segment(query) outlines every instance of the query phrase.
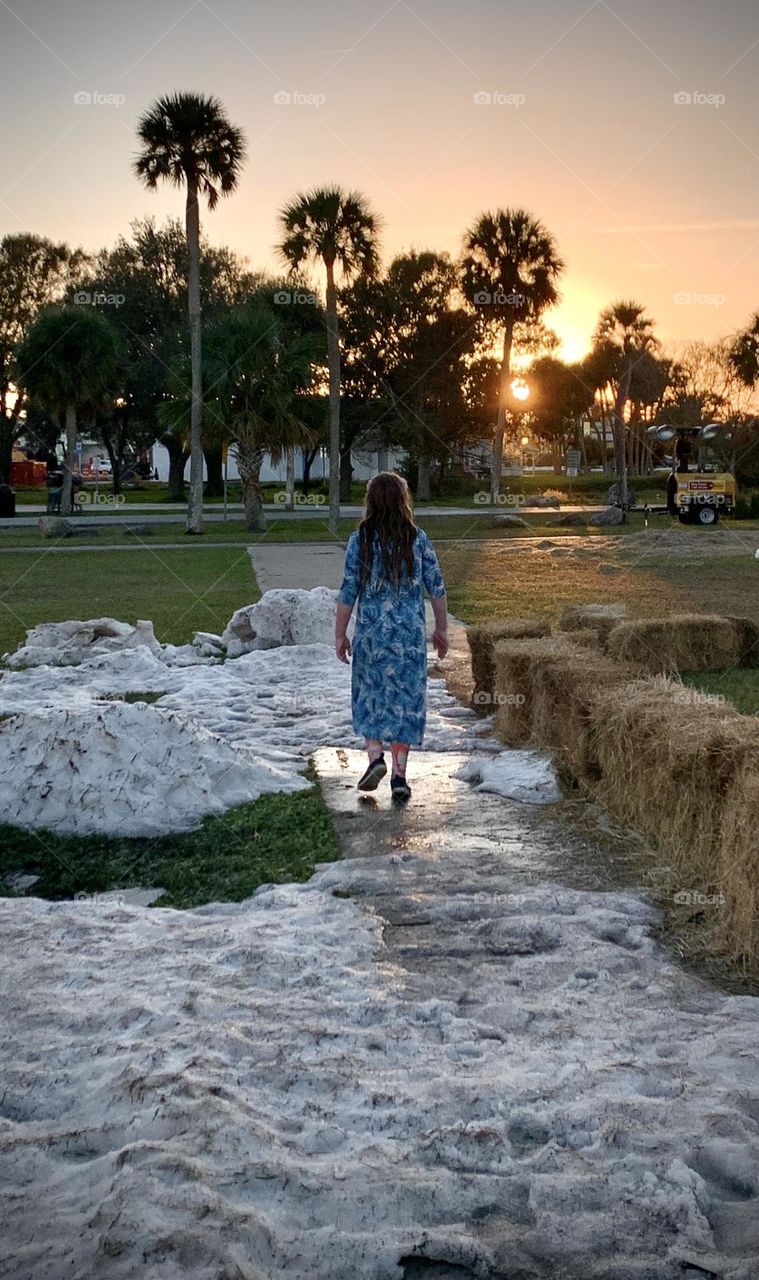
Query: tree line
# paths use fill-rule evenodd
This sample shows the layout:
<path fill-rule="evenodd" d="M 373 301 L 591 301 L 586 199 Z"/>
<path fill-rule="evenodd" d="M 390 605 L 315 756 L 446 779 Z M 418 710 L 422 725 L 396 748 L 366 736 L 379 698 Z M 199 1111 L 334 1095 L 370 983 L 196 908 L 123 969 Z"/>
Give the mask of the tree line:
<path fill-rule="evenodd" d="M 135 176 L 151 190 L 165 181 L 185 191 L 184 221 L 135 220 L 129 236 L 93 255 L 27 232 L 0 241 L 0 481 L 8 482 L 13 444 L 21 436 L 49 440 L 65 433 L 66 464 L 62 511 L 70 511 L 78 432 L 84 427 L 98 435 L 108 452 L 117 493 L 126 453 L 162 440 L 170 456 L 170 497 L 185 499 L 184 470 L 190 460 L 186 532 L 202 533 L 204 460 L 210 492 L 219 482 L 223 447 L 232 443 L 237 452 L 247 522 L 252 529 L 264 524 L 259 472 L 267 452 L 277 460 L 300 446 L 307 461 L 328 441 L 330 524 L 337 531 L 340 503 L 350 495 L 352 449 L 401 445 L 408 453 L 418 497 L 428 498 L 433 468 L 442 475 L 469 446 L 492 440 L 491 494 L 498 498 L 504 447 L 524 432 L 561 454 L 571 442 L 588 451 L 580 422 L 589 417 L 597 429 L 602 461 L 610 438 L 620 497 L 626 502 L 628 477 L 650 469 L 653 458 L 647 427 L 658 422 L 692 426 L 715 419 L 725 427 L 715 443 L 726 465 L 759 479 L 752 396 L 759 379 L 759 313 L 742 332 L 712 344 L 692 342 L 675 355 L 665 355 L 645 306 L 633 299 L 616 300 L 601 313 L 587 358 L 571 364 L 557 358 L 558 339 L 545 322 L 558 300 L 565 267 L 553 235 L 536 216 L 518 207 L 484 211 L 465 232 L 459 256 L 423 249 L 398 255 L 383 269 L 380 256 L 381 221 L 363 195 L 333 186 L 296 193 L 278 213 L 280 275 L 255 271 L 229 248 L 211 246 L 201 229 L 200 211 L 235 193 L 246 155 L 245 138 L 216 98 L 182 93 L 160 99 L 139 121 Z M 529 367 L 529 400 L 514 395 L 514 374 Z M 314 266 L 322 271 L 324 294 L 310 280 Z"/>

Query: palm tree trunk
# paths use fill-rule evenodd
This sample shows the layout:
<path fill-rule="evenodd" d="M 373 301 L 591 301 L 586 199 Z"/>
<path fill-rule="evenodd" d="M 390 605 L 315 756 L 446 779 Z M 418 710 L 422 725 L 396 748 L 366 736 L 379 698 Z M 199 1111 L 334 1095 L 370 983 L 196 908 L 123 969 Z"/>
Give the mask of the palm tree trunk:
<path fill-rule="evenodd" d="M 318 445 L 310 449 L 305 447 L 302 449 L 303 475 L 302 491 L 304 496 L 309 496 L 311 478 L 310 474 L 312 466 L 318 452 Z"/>
<path fill-rule="evenodd" d="M 509 397 L 510 381 L 510 363 L 513 335 L 513 326 L 512 322 L 507 322 L 504 329 L 503 349 L 500 376 L 498 414 L 494 440 L 492 472 L 491 473 L 491 499 L 495 505 L 499 497 L 500 489 L 506 409 Z"/>
<path fill-rule="evenodd" d="M 295 460 L 293 447 L 286 450 L 286 478 L 285 485 L 286 497 L 285 506 L 286 510 L 293 511 L 295 503 Z"/>
<path fill-rule="evenodd" d="M 625 508 L 628 501 L 627 451 L 627 435 L 624 417 L 624 412 L 629 393 L 632 369 L 629 360 L 620 377 L 616 397 L 614 415 L 614 435 L 616 470 L 620 503 Z"/>
<path fill-rule="evenodd" d="M 77 422 L 76 409 L 74 405 L 68 405 L 66 409 L 65 422 L 66 448 L 63 487 L 61 501 L 61 516 L 71 516 L 73 509 L 73 472 L 76 456 L 77 432 Z"/>
<path fill-rule="evenodd" d="M 162 442 L 165 446 L 169 455 L 168 493 L 167 497 L 170 502 L 185 502 L 184 473 L 189 454 L 183 443 L 171 436 L 163 437 Z"/>
<path fill-rule="evenodd" d="M 186 233 L 189 262 L 189 277 L 188 298 L 191 354 L 190 483 L 186 529 L 187 534 L 199 534 L 203 532 L 203 487 L 201 325 L 200 282 L 200 246 L 199 207 L 197 185 L 193 182 L 188 181 L 186 208 Z"/>
<path fill-rule="evenodd" d="M 204 455 L 207 479 L 205 491 L 205 496 L 219 497 L 223 496 L 223 446 L 220 444 L 204 445 Z"/>
<path fill-rule="evenodd" d="M 430 501 L 430 459 L 428 455 L 424 454 L 419 455 L 416 497 L 418 501 Z"/>
<path fill-rule="evenodd" d="M 351 497 L 353 475 L 352 458 L 352 453 L 350 445 L 340 453 L 340 500 L 346 504 L 350 503 Z"/>
<path fill-rule="evenodd" d="M 329 409 L 330 431 L 329 454 L 330 471 L 329 480 L 329 527 L 332 533 L 338 533 L 340 514 L 340 474 L 341 468 L 340 445 L 340 382 L 341 378 L 336 288 L 334 278 L 334 262 L 325 261 L 327 282 L 326 291 L 326 314 L 329 381 Z"/>

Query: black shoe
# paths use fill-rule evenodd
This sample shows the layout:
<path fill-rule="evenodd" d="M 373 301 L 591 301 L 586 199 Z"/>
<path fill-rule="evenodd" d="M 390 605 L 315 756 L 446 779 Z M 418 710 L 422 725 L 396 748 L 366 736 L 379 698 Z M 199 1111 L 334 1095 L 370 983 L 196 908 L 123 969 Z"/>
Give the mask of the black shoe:
<path fill-rule="evenodd" d="M 387 772 L 387 767 L 384 758 L 384 754 L 380 754 L 375 760 L 370 763 L 364 774 L 357 784 L 357 789 L 364 791 L 372 791 L 376 789 L 380 782 Z"/>
<path fill-rule="evenodd" d="M 411 790 L 405 778 L 398 775 L 392 775 L 391 780 L 391 793 L 393 799 L 404 802 L 410 799 L 411 795 Z"/>

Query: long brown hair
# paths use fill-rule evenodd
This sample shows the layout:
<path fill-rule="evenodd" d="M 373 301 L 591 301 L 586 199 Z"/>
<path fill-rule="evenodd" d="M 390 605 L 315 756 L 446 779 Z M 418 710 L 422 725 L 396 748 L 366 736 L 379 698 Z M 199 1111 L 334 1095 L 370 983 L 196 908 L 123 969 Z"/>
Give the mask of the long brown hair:
<path fill-rule="evenodd" d="M 361 588 L 370 580 L 376 534 L 379 542 L 382 579 L 397 589 L 400 585 L 404 566 L 410 580 L 414 573 L 413 547 L 417 532 L 407 482 L 394 472 L 385 471 L 372 478 L 366 488 L 363 517 L 359 525 L 359 584 Z"/>

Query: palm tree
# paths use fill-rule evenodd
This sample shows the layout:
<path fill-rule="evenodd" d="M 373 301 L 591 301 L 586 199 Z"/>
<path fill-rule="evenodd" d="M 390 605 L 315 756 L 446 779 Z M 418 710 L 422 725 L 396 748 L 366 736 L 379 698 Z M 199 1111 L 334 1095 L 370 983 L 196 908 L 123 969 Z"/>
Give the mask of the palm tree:
<path fill-rule="evenodd" d="M 189 261 L 188 300 L 191 352 L 192 386 L 190 437 L 191 470 L 186 533 L 202 534 L 203 479 L 201 314 L 200 293 L 200 237 L 199 198 L 204 195 L 212 212 L 220 196 L 230 195 L 236 188 L 246 150 L 244 133 L 227 119 L 222 103 L 216 97 L 187 93 L 178 93 L 158 100 L 140 119 L 137 132 L 144 149 L 134 162 L 135 171 L 149 189 L 155 189 L 162 180 L 186 187 L 186 235 Z"/>
<path fill-rule="evenodd" d="M 502 354 L 500 370 L 498 415 L 495 433 L 491 479 L 491 498 L 497 501 L 500 485 L 506 413 L 511 401 L 511 357 L 516 323 L 539 321 L 544 311 L 558 301 L 557 281 L 564 267 L 553 238 L 541 222 L 524 209 L 499 210 L 483 213 L 466 233 L 461 267 L 462 289 L 471 304 L 477 306 L 484 328 L 500 328 L 502 335 Z"/>
<path fill-rule="evenodd" d="M 602 312 L 594 336 L 593 345 L 596 352 L 607 354 L 609 362 L 609 381 L 615 384 L 614 429 L 615 461 L 619 502 L 624 510 L 628 503 L 627 429 L 625 422 L 625 410 L 629 395 L 634 366 L 644 355 L 657 349 L 659 345 L 653 331 L 654 321 L 645 314 L 645 307 L 633 300 L 618 300 Z"/>
<path fill-rule="evenodd" d="M 335 271 L 337 266 L 345 283 L 359 275 L 372 276 L 376 271 L 378 262 L 377 247 L 378 219 L 360 193 L 343 191 L 339 186 L 297 193 L 279 214 L 284 238 L 278 247 L 279 254 L 293 273 L 309 262 L 322 262 L 326 272 L 326 314 L 329 385 L 330 438 L 329 522 L 331 531 L 337 534 L 340 514 L 340 348 Z"/>
<path fill-rule="evenodd" d="M 118 385 L 119 370 L 116 343 L 112 326 L 95 309 L 74 305 L 42 312 L 17 350 L 16 359 L 21 380 L 30 399 L 47 412 L 60 428 L 65 424 L 66 454 L 61 512 L 65 515 L 71 514 L 73 469 L 75 464 L 79 416 L 92 417 L 112 401 Z"/>

